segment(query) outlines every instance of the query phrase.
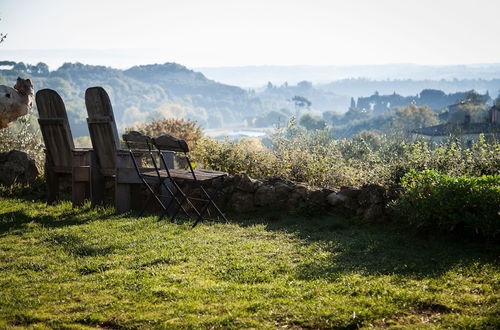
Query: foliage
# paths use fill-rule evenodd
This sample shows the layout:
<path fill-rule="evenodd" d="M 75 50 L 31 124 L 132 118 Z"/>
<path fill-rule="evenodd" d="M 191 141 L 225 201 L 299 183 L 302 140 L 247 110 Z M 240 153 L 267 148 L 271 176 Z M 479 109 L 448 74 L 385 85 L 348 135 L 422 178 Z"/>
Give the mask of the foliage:
<path fill-rule="evenodd" d="M 326 123 L 324 120 L 306 113 L 305 115 L 301 116 L 300 121 L 299 119 L 299 124 L 306 128 L 308 130 L 318 130 L 325 129 L 326 127 Z"/>
<path fill-rule="evenodd" d="M 500 216 L 499 212 L 500 200 L 500 175 L 473 177 L 464 176 L 452 177 L 444 175 L 434 170 L 428 170 L 419 172 L 412 170 L 402 178 L 401 183 L 406 190 L 402 197 L 394 202 L 393 209 L 404 219 L 417 228 L 429 231 L 434 230 L 449 232 L 461 231 L 470 234 L 478 234 L 485 237 L 497 237 L 500 233 Z"/>
<path fill-rule="evenodd" d="M 195 121 L 182 119 L 168 118 L 169 119 L 156 120 L 150 123 L 142 123 L 130 128 L 127 128 L 126 131 L 136 130 L 153 137 L 163 134 L 168 134 L 185 140 L 191 148 L 195 147 L 197 142 L 203 137 L 203 131 Z"/>
<path fill-rule="evenodd" d="M 452 138 L 438 145 L 424 140 L 412 141 L 401 135 L 380 135 L 374 131 L 364 132 L 350 139 L 332 139 L 329 130 L 308 131 L 292 122 L 288 127 L 277 130 L 270 140 L 269 148 L 260 148 L 246 151 L 244 145 L 234 141 L 216 141 L 206 138 L 195 150 L 197 161 L 213 169 L 226 171 L 230 173 L 245 172 L 254 177 L 274 177 L 303 182 L 316 186 L 333 188 L 345 185 L 362 185 L 368 183 L 376 183 L 389 186 L 399 184 L 401 177 L 412 169 L 420 170 L 435 169 L 452 176 L 468 175 L 475 176 L 500 174 L 500 143 L 496 141 L 486 141 L 482 136 L 471 148 Z"/>
<path fill-rule="evenodd" d="M 259 127 L 282 126 L 286 124 L 288 121 L 290 117 L 290 113 L 286 110 L 288 109 L 283 109 L 280 111 L 271 111 L 265 114 L 259 116 L 255 118 L 253 125 L 253 126 L 258 127 Z"/>
<path fill-rule="evenodd" d="M 391 126 L 395 129 L 406 131 L 408 131 L 412 129 L 425 127 L 439 124 L 439 120 L 437 114 L 433 111 L 427 106 L 418 106 L 414 104 L 410 104 L 410 105 L 394 109 L 391 120 Z"/>
<path fill-rule="evenodd" d="M 387 226 L 371 226 L 336 218 L 290 218 L 279 215 L 271 222 L 266 214 L 227 223 L 207 222 L 193 229 L 186 223 L 158 222 L 156 217 L 115 216 L 113 209 L 83 207 L 74 209 L 69 202 L 53 205 L 0 198 L 0 328 L 111 328 L 116 329 L 163 328 L 214 329 L 253 328 L 261 329 L 276 328 L 381 328 L 424 327 L 481 329 L 499 327 L 498 310 L 498 281 L 500 270 L 496 259 L 499 254 L 498 245 L 448 241 L 444 239 L 423 239 Z"/>
<path fill-rule="evenodd" d="M 305 108 L 309 109 L 312 104 L 313 103 L 306 98 L 305 97 L 296 95 L 291 99 L 294 103 L 296 107 L 301 108 Z"/>
<path fill-rule="evenodd" d="M 464 103 L 459 105 L 458 105 L 456 110 L 450 113 L 449 117 L 448 122 L 453 123 L 459 123 L 470 122 L 474 123 L 485 122 L 488 118 L 489 113 L 487 105 L 482 104 Z"/>
<path fill-rule="evenodd" d="M 215 169 L 233 174 L 240 173 L 246 173 L 255 178 L 259 178 L 279 175 L 280 169 L 276 168 L 277 162 L 276 156 L 268 149 L 264 147 L 254 139 L 245 138 L 238 141 L 232 141 L 228 139 L 222 141 L 209 138 L 202 138 L 193 152 L 193 156 L 197 163 L 201 163 L 204 168 L 208 168 Z"/>
<path fill-rule="evenodd" d="M 17 150 L 25 152 L 32 158 L 34 159 L 39 170 L 41 173 L 43 171 L 43 167 L 45 156 L 43 148 L 44 146 L 39 126 L 34 115 L 30 114 L 23 116 L 9 124 L 7 128 L 0 130 L 0 152 L 6 152 L 12 150 Z"/>
<path fill-rule="evenodd" d="M 219 83 L 208 79 L 199 72 L 195 72 L 179 64 L 169 63 L 158 65 L 150 65 L 136 66 L 127 70 L 120 70 L 102 66 L 85 65 L 80 63 L 66 63 L 56 70 L 50 72 L 47 65 L 43 63 L 32 65 L 19 62 L 2 61 L 9 69 L 0 68 L 0 80 L 13 81 L 18 77 L 30 77 L 37 89 L 50 88 L 56 90 L 64 100 L 72 128 L 72 132 L 75 137 L 88 135 L 84 98 L 85 90 L 92 86 L 103 86 L 110 96 L 118 126 L 121 128 L 133 125 L 139 120 L 143 121 L 152 118 L 163 118 L 170 114 L 182 111 L 183 118 L 195 119 L 205 126 L 216 126 L 240 122 L 250 113 L 261 114 L 265 108 L 257 97 L 244 89 Z"/>
<path fill-rule="evenodd" d="M 322 117 L 327 123 L 331 125 L 335 125 L 339 123 L 343 118 L 343 115 L 335 111 L 326 111 L 322 113 Z"/>

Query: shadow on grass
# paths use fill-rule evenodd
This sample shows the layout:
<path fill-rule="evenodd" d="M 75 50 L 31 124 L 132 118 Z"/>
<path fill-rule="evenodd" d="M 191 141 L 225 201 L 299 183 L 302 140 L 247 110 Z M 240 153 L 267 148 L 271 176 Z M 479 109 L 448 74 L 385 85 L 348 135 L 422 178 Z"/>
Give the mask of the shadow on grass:
<path fill-rule="evenodd" d="M 47 194 L 45 178 L 40 176 L 35 179 L 35 180 L 31 185 L 16 184 L 9 186 L 0 185 L 0 197 L 22 199 L 20 200 L 43 202 L 47 200 Z M 71 197 L 67 194 L 61 194 L 61 199 L 65 200 Z"/>
<path fill-rule="evenodd" d="M 344 273 L 358 273 L 366 275 L 387 275 L 394 274 L 421 278 L 438 276 L 454 268 L 460 267 L 467 268 L 475 264 L 494 263 L 498 264 L 500 260 L 500 247 L 496 241 L 475 241 L 465 238 L 452 237 L 433 233 L 422 234 L 409 229 L 404 226 L 393 222 L 373 224 L 364 222 L 359 219 L 321 216 L 307 217 L 301 216 L 289 217 L 279 213 L 273 212 L 264 216 L 242 217 L 235 221 L 242 226 L 249 226 L 257 224 L 264 224 L 267 230 L 286 232 L 294 235 L 306 244 L 318 244 L 318 248 L 328 252 L 328 257 L 309 261 L 299 266 L 297 270 L 299 278 L 306 280 L 319 279 L 333 279 Z"/>
<path fill-rule="evenodd" d="M 59 203 L 61 204 L 48 205 L 44 206 L 49 210 L 55 210 L 52 212 L 37 213 L 31 216 L 29 208 L 25 208 L 5 213 L 0 213 L 0 236 L 2 236 L 6 233 L 25 228 L 28 223 L 36 223 L 46 227 L 53 228 L 71 226 L 84 224 L 92 220 L 103 219 L 112 215 L 113 215 L 113 210 L 109 208 L 105 208 L 91 209 L 89 204 L 78 208 L 72 208 L 69 204 Z"/>

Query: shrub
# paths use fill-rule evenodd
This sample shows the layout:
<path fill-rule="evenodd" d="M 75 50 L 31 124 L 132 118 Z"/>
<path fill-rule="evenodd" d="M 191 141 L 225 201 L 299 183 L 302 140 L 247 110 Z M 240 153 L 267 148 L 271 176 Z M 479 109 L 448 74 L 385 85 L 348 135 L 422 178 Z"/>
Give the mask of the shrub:
<path fill-rule="evenodd" d="M 194 159 L 197 163 L 202 163 L 204 167 L 227 172 L 231 174 L 246 173 L 253 177 L 259 178 L 271 176 L 280 176 L 280 169 L 276 167 L 277 159 L 270 150 L 262 146 L 258 140 L 254 139 L 242 139 L 238 142 L 229 140 L 222 141 L 209 138 L 202 138 L 198 143 L 196 148 L 193 153 Z"/>
<path fill-rule="evenodd" d="M 43 166 L 45 158 L 43 141 L 39 127 L 35 117 L 31 114 L 28 114 L 11 123 L 8 128 L 2 129 L 0 131 L 0 152 L 6 152 L 12 150 L 17 150 L 25 152 L 33 159 L 35 160 L 37 167 L 41 174 L 43 171 Z"/>
<path fill-rule="evenodd" d="M 157 136 L 163 134 L 169 134 L 183 139 L 187 142 L 191 149 L 193 149 L 198 141 L 203 135 L 202 129 L 198 125 L 196 121 L 182 119 L 168 118 L 169 119 L 156 120 L 150 123 L 142 123 L 126 129 L 126 131 L 136 130 L 150 136 Z"/>
<path fill-rule="evenodd" d="M 266 142 L 267 148 L 262 147 L 256 148 L 249 147 L 242 142 L 227 141 L 217 141 L 207 138 L 196 148 L 197 160 L 212 169 L 226 171 L 230 173 L 245 172 L 254 177 L 274 176 L 289 180 L 300 181 L 314 186 L 336 188 L 343 185 L 353 185 L 360 186 L 371 182 L 387 186 L 398 185 L 402 177 L 410 170 L 438 170 L 447 175 L 456 176 L 464 175 L 475 176 L 500 174 L 500 143 L 493 141 L 488 142 L 482 137 L 470 148 L 458 141 L 451 139 L 440 144 L 436 144 L 426 141 L 411 141 L 399 135 L 379 135 L 374 132 L 366 132 L 349 139 L 333 139 L 329 130 L 308 131 L 292 122 L 287 128 L 277 130 Z"/>
<path fill-rule="evenodd" d="M 448 176 L 434 170 L 418 171 L 412 170 L 402 178 L 401 184 L 406 190 L 402 197 L 394 202 L 391 206 L 399 216 L 413 226 L 427 231 L 434 230 L 449 232 L 460 232 L 488 237 L 497 237 L 500 233 L 500 175 L 495 175 L 476 177 L 461 176 L 457 177 Z"/>

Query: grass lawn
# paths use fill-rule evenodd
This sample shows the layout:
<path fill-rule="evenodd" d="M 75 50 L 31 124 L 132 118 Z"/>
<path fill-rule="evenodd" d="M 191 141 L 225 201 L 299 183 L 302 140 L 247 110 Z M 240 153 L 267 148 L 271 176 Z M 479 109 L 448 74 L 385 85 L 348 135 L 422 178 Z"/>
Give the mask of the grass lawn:
<path fill-rule="evenodd" d="M 111 209 L 72 208 L 68 201 L 52 206 L 24 200 L 0 198 L 0 328 L 79 328 L 94 327 L 117 328 L 312 328 L 405 327 L 500 328 L 500 248 L 493 243 L 472 243 L 436 236 L 418 236 L 394 225 L 371 225 L 352 220 L 313 217 L 247 216 L 231 223 L 204 222 L 192 230 L 188 223 L 159 222 L 153 217 L 138 219 L 131 216 L 115 216 Z"/>

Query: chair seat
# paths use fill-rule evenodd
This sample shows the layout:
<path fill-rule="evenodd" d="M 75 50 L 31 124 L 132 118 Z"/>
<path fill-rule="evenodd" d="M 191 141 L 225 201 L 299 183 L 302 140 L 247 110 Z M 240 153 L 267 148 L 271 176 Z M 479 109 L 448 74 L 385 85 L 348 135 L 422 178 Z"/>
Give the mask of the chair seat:
<path fill-rule="evenodd" d="M 198 181 L 206 181 L 215 179 L 221 177 L 229 175 L 224 172 L 214 171 L 201 169 L 199 170 L 194 170 L 194 172 Z M 170 169 L 169 171 L 172 178 L 176 179 L 185 180 L 193 180 L 193 176 L 191 171 L 179 169 Z M 150 177 L 157 177 L 157 171 L 148 171 L 141 173 L 145 176 Z M 167 178 L 168 176 L 167 172 L 164 169 L 159 172 L 161 177 Z"/>

